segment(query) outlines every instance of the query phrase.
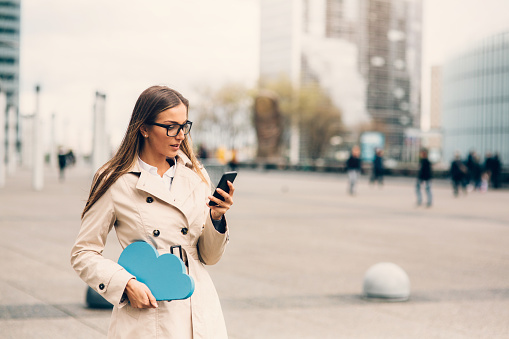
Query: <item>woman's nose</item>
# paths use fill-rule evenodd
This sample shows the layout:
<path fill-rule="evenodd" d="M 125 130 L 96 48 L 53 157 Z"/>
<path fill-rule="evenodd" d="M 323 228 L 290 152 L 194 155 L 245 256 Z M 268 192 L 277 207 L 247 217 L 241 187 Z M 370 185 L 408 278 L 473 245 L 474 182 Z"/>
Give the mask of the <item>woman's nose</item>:
<path fill-rule="evenodd" d="M 185 137 L 185 135 L 183 129 L 181 129 L 183 128 L 179 129 L 179 131 L 176 137 L 179 139 L 184 139 Z"/>

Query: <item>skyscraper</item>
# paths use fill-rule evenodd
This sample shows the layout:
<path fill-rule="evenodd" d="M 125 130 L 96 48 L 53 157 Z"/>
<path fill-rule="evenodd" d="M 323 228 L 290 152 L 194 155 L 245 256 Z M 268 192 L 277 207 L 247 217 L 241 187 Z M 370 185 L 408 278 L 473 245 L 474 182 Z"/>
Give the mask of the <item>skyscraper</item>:
<path fill-rule="evenodd" d="M 387 155 L 397 159 L 401 159 L 406 140 L 404 135 L 406 129 L 420 126 L 421 30 L 422 13 L 420 1 L 404 0 L 361 0 L 361 15 L 359 28 L 360 32 L 359 46 L 361 58 L 360 62 L 361 72 L 367 80 L 367 98 L 366 105 L 367 109 L 376 129 L 384 133 L 386 137 Z"/>
<path fill-rule="evenodd" d="M 7 111 L 12 107 L 15 109 L 17 118 L 15 128 L 18 134 L 16 138 L 19 144 L 19 59 L 20 51 L 19 47 L 20 37 L 20 0 L 2 0 L 0 3 L 0 87 L 1 91 L 5 92 L 7 96 Z M 6 117 L 7 125 L 10 120 Z M 8 125 L 3 128 L 9 129 Z M 2 114 L 6 114 L 6 112 L 0 112 Z"/>
<path fill-rule="evenodd" d="M 261 25 L 260 76 L 266 78 L 285 74 L 299 86 L 304 86 L 308 83 L 315 82 L 328 92 L 336 106 L 341 109 L 343 121 L 347 127 L 354 128 L 360 124 L 370 123 L 373 129 L 384 133 L 386 137 L 387 155 L 396 159 L 402 159 L 405 129 L 420 126 L 421 21 L 422 11 L 420 0 L 261 0 Z"/>

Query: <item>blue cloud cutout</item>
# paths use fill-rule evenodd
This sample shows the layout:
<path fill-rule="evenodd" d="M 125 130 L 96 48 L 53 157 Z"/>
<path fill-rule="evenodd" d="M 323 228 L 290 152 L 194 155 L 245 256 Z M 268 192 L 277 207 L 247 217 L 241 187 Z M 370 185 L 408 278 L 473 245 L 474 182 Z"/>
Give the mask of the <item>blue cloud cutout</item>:
<path fill-rule="evenodd" d="M 142 241 L 138 241 L 129 245 L 124 249 L 119 258 L 118 264 L 122 266 L 130 273 L 135 276 L 137 280 L 146 284 L 154 296 L 158 301 L 184 299 L 188 298 L 193 294 L 195 286 L 193 278 L 186 274 L 186 269 L 182 260 L 178 257 L 169 253 L 160 255 L 152 245 Z"/>

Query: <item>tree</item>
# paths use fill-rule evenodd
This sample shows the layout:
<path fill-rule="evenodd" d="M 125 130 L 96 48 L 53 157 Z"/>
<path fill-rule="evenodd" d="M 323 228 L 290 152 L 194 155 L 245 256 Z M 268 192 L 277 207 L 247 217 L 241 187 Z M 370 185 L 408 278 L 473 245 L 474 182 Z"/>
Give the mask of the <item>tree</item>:
<path fill-rule="evenodd" d="M 274 81 L 268 81 L 263 78 L 260 82 L 260 88 L 267 89 L 272 91 L 278 94 L 279 102 L 279 107 L 289 124 L 294 124 L 298 127 L 301 139 L 305 141 L 300 143 L 305 146 L 304 153 L 308 158 L 313 159 L 321 158 L 329 145 L 330 138 L 340 133 L 343 129 L 341 121 L 341 112 L 333 103 L 330 97 L 319 85 L 315 83 L 296 88 L 288 78 L 282 77 Z"/>
<path fill-rule="evenodd" d="M 249 113 L 252 100 L 249 90 L 244 85 L 236 83 L 228 83 L 217 89 L 213 89 L 209 87 L 202 87 L 197 90 L 199 98 L 193 106 L 197 113 L 197 126 L 201 136 L 196 139 L 207 139 L 208 147 L 217 147 L 224 146 L 233 150 L 245 143 L 238 141 L 247 134 L 252 133 L 252 127 L 249 120 Z"/>

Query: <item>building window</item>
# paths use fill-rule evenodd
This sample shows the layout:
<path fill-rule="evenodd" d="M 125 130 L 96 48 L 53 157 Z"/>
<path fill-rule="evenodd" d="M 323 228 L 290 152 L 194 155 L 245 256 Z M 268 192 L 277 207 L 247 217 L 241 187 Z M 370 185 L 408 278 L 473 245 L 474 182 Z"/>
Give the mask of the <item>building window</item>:
<path fill-rule="evenodd" d="M 394 61 L 394 67 L 399 70 L 403 70 L 405 66 L 405 62 L 403 60 L 399 59 L 398 59 Z"/>
<path fill-rule="evenodd" d="M 389 41 L 394 42 L 402 41 L 404 40 L 406 36 L 404 32 L 399 30 L 389 30 L 387 34 L 387 37 Z"/>
<path fill-rule="evenodd" d="M 376 67 L 380 67 L 385 65 L 385 59 L 383 57 L 377 56 L 375 56 L 371 58 L 371 64 Z"/>
<path fill-rule="evenodd" d="M 0 79 L 3 80 L 11 81 L 15 79 L 15 78 L 14 74 L 0 74 Z"/>
<path fill-rule="evenodd" d="M 405 96 L 405 92 L 403 88 L 399 87 L 398 87 L 394 89 L 393 93 L 395 97 L 395 98 L 400 99 L 401 99 Z"/>
<path fill-rule="evenodd" d="M 0 27 L 0 34 L 3 33 L 10 34 L 14 34 L 18 33 L 18 30 L 10 28 L 8 28 Z"/>
<path fill-rule="evenodd" d="M 6 57 L 0 57 L 0 64 L 15 64 L 16 60 L 14 58 Z"/>
<path fill-rule="evenodd" d="M 14 21 L 18 21 L 19 19 L 19 17 L 17 16 L 5 14 L 0 14 L 0 20 Z"/>
<path fill-rule="evenodd" d="M 0 7 L 7 7 L 18 8 L 20 7 L 19 3 L 15 3 L 10 1 L 0 1 Z"/>

